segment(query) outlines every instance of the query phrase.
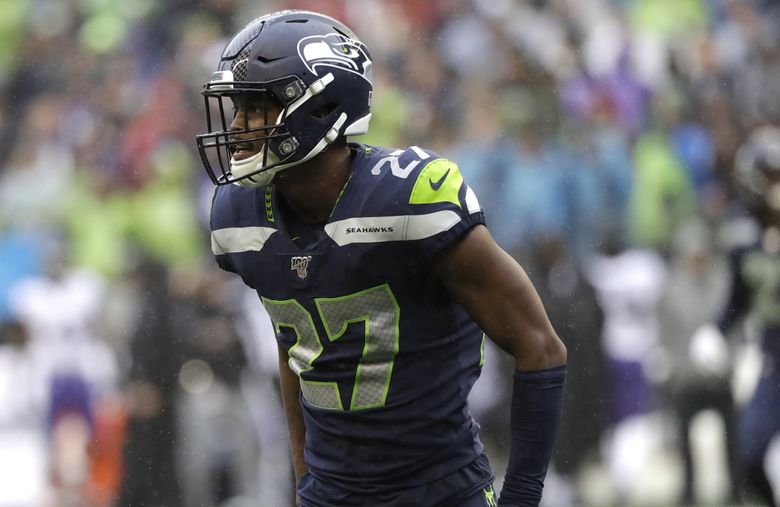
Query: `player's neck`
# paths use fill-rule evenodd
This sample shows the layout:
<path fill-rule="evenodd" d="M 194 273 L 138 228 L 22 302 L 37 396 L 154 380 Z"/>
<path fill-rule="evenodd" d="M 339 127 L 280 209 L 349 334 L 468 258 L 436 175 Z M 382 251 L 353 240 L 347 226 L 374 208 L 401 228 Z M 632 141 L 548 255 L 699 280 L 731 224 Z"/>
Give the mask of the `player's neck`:
<path fill-rule="evenodd" d="M 327 150 L 313 159 L 297 167 L 292 168 L 279 174 L 274 183 L 291 209 L 302 221 L 314 224 L 326 222 L 330 215 L 349 177 L 352 158 L 349 148 L 345 146 Z"/>

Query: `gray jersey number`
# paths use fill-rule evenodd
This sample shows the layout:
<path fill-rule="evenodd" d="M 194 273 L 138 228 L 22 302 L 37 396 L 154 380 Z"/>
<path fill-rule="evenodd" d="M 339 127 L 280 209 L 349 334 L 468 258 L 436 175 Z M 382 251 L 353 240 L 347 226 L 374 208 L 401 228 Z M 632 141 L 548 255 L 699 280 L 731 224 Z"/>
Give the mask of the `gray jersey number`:
<path fill-rule="evenodd" d="M 363 352 L 355 373 L 355 378 L 349 410 L 358 410 L 384 406 L 388 391 L 395 358 L 398 352 L 400 311 L 397 302 L 388 285 L 379 286 L 346 296 L 334 298 L 316 298 L 315 303 L 329 341 L 334 342 L 343 336 L 349 324 L 362 322 L 364 342 Z M 292 328 L 297 337 L 296 342 L 288 351 L 290 369 L 299 376 L 304 399 L 311 405 L 324 409 L 344 410 L 336 383 L 305 380 L 301 375 L 305 372 L 316 372 L 316 360 L 324 349 L 315 327 L 311 313 L 295 300 L 278 301 L 263 298 L 263 302 L 278 333 L 284 327 Z"/>

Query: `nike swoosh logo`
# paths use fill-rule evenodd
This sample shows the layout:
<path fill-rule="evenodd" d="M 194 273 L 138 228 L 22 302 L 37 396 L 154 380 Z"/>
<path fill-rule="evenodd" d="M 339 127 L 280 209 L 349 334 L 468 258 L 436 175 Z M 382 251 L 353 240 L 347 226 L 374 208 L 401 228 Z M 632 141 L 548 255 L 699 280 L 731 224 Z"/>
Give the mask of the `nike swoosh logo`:
<path fill-rule="evenodd" d="M 440 188 L 447 177 L 451 169 L 449 167 L 445 173 L 444 173 L 440 179 L 435 182 L 429 178 L 429 183 L 432 189 L 432 190 L 436 191 Z"/>

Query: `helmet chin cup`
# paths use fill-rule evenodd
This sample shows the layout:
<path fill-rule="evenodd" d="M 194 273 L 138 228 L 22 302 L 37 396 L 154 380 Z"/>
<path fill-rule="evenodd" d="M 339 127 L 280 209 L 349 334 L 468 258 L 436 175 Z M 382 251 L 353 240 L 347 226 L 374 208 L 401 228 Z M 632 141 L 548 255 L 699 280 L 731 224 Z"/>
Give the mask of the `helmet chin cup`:
<path fill-rule="evenodd" d="M 273 178 L 282 167 L 263 170 L 263 168 L 279 163 L 279 158 L 270 150 L 266 150 L 263 148 L 255 154 L 245 159 L 239 160 L 231 158 L 230 163 L 231 173 L 233 177 L 239 185 L 249 188 L 254 188 L 270 184 Z"/>
<path fill-rule="evenodd" d="M 270 184 L 278 171 L 278 170 L 271 169 L 254 175 L 238 179 L 234 183 L 237 185 L 247 188 L 256 188 L 268 185 Z"/>

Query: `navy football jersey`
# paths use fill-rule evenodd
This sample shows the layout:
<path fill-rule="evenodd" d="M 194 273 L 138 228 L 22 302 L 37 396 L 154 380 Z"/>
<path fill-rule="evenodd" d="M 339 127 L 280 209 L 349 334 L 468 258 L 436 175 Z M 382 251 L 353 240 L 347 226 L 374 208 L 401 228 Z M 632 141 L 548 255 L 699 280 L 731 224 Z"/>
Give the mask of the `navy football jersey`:
<path fill-rule="evenodd" d="M 466 404 L 467 396 L 481 369 L 484 334 L 460 305 L 455 302 L 436 277 L 432 263 L 438 253 L 485 219 L 473 191 L 465 184 L 457 165 L 417 146 L 401 151 L 350 143 L 354 155 L 351 174 L 327 223 L 299 248 L 281 217 L 279 196 L 272 185 L 254 190 L 235 185 L 216 188 L 211 218 L 213 252 L 220 267 L 237 274 L 258 293 L 274 324 L 278 341 L 289 351 L 289 366 L 300 378 L 302 407 L 306 427 L 305 458 L 312 474 L 350 491 L 370 493 L 398 487 L 425 484 L 445 476 L 475 460 L 484 451 Z"/>
<path fill-rule="evenodd" d="M 718 324 L 721 330 L 727 331 L 742 317 L 748 315 L 759 325 L 763 336 L 762 348 L 773 357 L 780 361 L 780 255 L 764 248 L 759 242 L 746 248 L 737 249 L 730 257 L 731 270 L 733 275 L 731 294 L 724 314 Z"/>

